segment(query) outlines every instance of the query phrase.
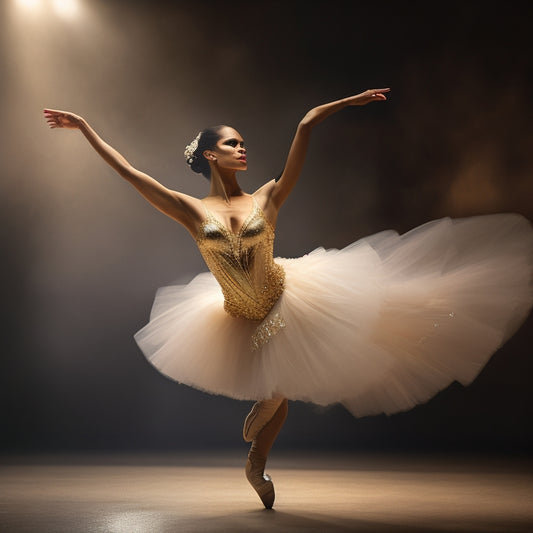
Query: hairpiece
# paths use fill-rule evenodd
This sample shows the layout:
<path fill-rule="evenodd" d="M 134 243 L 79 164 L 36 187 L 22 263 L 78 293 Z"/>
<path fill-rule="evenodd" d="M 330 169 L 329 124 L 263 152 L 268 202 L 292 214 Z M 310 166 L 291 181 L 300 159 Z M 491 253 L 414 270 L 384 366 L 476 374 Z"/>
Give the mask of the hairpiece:
<path fill-rule="evenodd" d="M 190 165 L 195 161 L 196 157 L 194 153 L 197 149 L 199 140 L 202 133 L 201 131 L 194 140 L 185 148 L 184 155 L 188 164 Z"/>

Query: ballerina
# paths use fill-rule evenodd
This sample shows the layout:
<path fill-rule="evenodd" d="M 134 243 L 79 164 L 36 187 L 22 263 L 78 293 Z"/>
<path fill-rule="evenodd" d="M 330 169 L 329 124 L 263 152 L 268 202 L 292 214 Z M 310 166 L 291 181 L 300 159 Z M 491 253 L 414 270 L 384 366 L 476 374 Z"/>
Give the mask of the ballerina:
<path fill-rule="evenodd" d="M 501 214 L 453 220 L 448 218 L 429 222 L 401 236 L 390 230 L 360 240 L 340 250 L 320 248 L 298 259 L 273 258 L 274 234 L 278 212 L 300 178 L 313 126 L 345 107 L 386 101 L 389 88 L 368 91 L 312 108 L 299 123 L 281 177 L 270 180 L 251 195 L 241 190 L 236 173 L 247 169 L 246 147 L 240 133 L 226 124 L 201 131 L 185 149 L 184 156 L 191 169 L 211 180 L 209 193 L 203 200 L 169 189 L 132 165 L 94 131 L 84 118 L 66 111 L 44 109 L 49 127 L 79 129 L 96 151 L 153 206 L 185 227 L 193 237 L 210 271 L 198 275 L 188 284 L 159 288 L 148 323 L 134 337 L 150 362 L 167 377 L 207 392 L 255 402 L 243 426 L 243 438 L 251 444 L 244 472 L 266 508 L 272 508 L 276 496 L 271 478 L 264 473 L 267 456 L 287 416 L 288 399 L 308 401 L 323 405 L 342 403 L 356 416 L 399 412 L 424 402 L 455 380 L 468 385 L 496 350 L 525 321 L 533 301 L 533 231 L 528 220 L 518 214 Z"/>

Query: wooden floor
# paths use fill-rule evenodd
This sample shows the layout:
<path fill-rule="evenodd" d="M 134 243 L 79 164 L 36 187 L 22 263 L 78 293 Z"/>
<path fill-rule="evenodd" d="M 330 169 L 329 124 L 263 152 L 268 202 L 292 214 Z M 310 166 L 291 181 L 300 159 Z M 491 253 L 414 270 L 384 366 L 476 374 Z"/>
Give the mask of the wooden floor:
<path fill-rule="evenodd" d="M 531 461 L 502 458 L 444 457 L 383 455 L 293 454 L 272 453 L 268 469 L 275 483 L 277 496 L 274 510 L 265 510 L 245 479 L 242 466 L 245 452 L 234 454 L 191 454 L 148 456 L 117 455 L 107 456 L 3 457 L 0 469 L 0 531 L 12 533 L 90 533 L 245 532 L 389 532 L 533 532 L 533 470 Z"/>

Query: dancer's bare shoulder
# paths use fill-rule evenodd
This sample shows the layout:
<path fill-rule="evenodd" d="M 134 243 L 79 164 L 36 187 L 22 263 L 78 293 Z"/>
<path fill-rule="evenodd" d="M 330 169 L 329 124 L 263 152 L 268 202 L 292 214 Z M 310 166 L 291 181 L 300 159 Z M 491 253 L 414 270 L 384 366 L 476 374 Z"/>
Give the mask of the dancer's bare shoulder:
<path fill-rule="evenodd" d="M 194 239 L 198 235 L 199 229 L 205 218 L 205 210 L 203 205 L 201 199 L 176 191 L 174 193 L 176 199 L 180 204 L 182 216 L 175 219 L 187 229 Z"/>

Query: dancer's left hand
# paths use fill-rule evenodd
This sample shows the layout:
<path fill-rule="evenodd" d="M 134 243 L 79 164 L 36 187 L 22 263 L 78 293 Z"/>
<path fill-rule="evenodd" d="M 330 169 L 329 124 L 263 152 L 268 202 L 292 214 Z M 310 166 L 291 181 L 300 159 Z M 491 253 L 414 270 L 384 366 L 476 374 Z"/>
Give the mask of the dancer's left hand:
<path fill-rule="evenodd" d="M 388 99 L 384 94 L 390 92 L 391 88 L 382 88 L 380 89 L 370 89 L 363 92 L 359 94 L 345 99 L 346 105 L 357 105 L 361 106 L 372 102 L 379 101 L 384 101 Z"/>

